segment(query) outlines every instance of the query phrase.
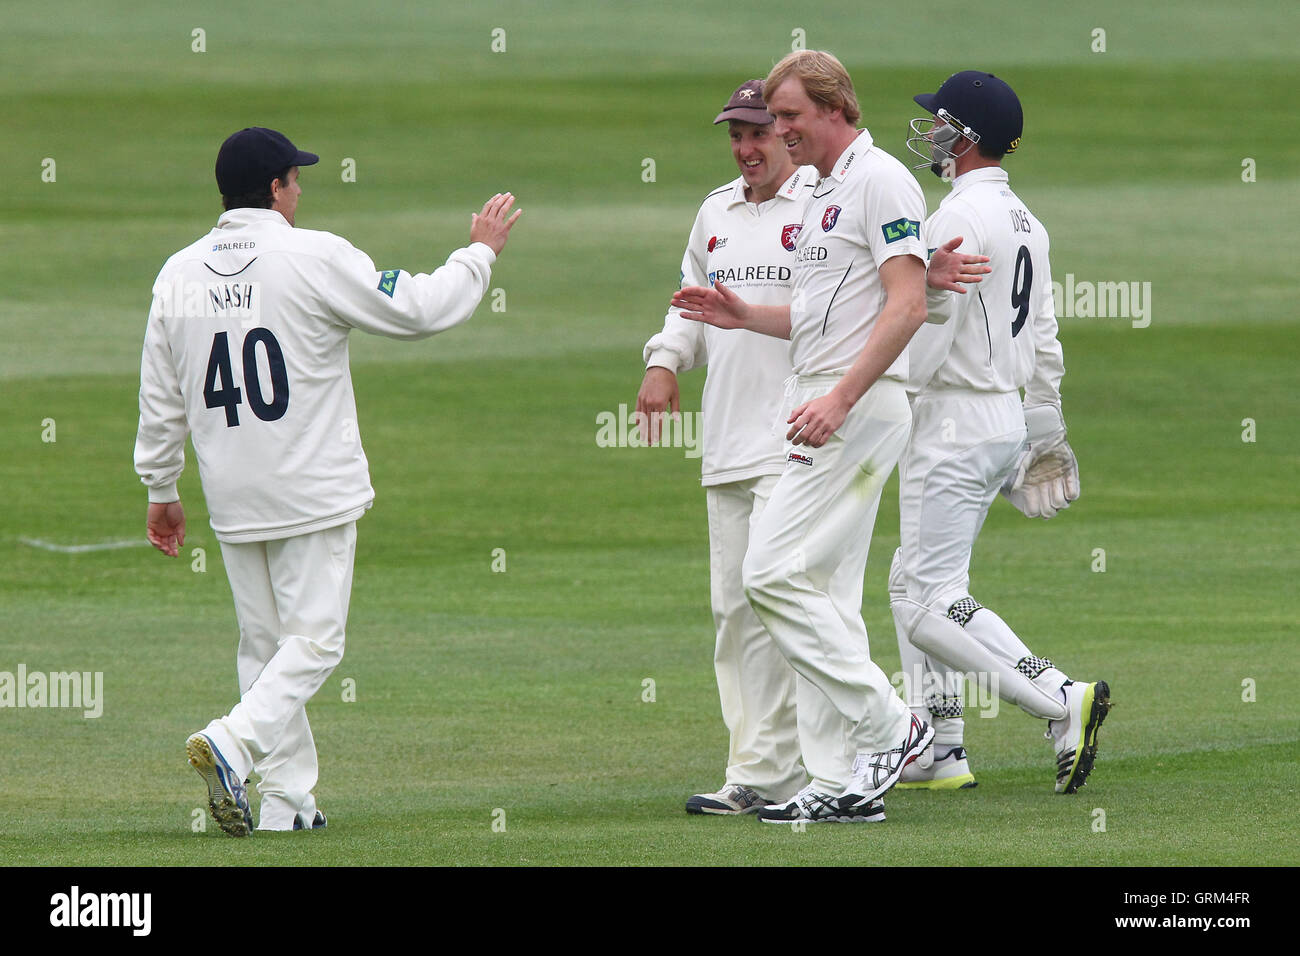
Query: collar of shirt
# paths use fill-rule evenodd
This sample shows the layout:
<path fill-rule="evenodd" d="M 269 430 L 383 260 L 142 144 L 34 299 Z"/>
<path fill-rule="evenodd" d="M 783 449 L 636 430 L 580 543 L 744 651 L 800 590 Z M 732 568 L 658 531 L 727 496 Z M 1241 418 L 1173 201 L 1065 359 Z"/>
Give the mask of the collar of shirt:
<path fill-rule="evenodd" d="M 804 174 L 804 167 L 797 167 L 795 171 L 783 184 L 778 190 L 774 198 L 782 198 L 793 200 L 797 198 L 799 189 L 807 180 Z M 729 208 L 735 205 L 749 202 L 745 195 L 745 184 L 744 177 L 740 176 L 735 182 L 731 197 L 727 204 Z"/>
<path fill-rule="evenodd" d="M 873 144 L 872 136 L 867 129 L 862 128 L 855 139 L 837 159 L 828 178 L 834 179 L 837 183 L 843 183 L 847 176 L 849 170 L 860 154 L 865 153 Z"/>
<path fill-rule="evenodd" d="M 216 228 L 242 227 L 261 223 L 265 224 L 282 225 L 289 228 L 287 220 L 276 210 L 265 208 L 244 207 L 226 211 L 219 218 Z"/>
<path fill-rule="evenodd" d="M 971 170 L 955 178 L 952 182 L 952 195 L 963 189 L 975 184 L 985 182 L 996 182 L 1007 183 L 1009 179 L 1006 170 L 998 166 L 990 166 Z"/>

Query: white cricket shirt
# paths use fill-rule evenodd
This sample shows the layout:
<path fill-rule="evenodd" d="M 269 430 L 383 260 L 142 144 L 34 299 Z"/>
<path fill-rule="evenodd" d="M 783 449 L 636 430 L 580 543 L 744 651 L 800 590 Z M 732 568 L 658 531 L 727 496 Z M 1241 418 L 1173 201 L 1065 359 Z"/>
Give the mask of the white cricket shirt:
<path fill-rule="evenodd" d="M 896 255 L 915 255 L 923 264 L 928 257 L 920 233 L 925 216 L 924 197 L 917 181 L 900 161 L 874 145 L 865 128 L 836 161 L 831 173 L 818 182 L 809 201 L 796 246 L 791 312 L 791 365 L 798 375 L 847 371 L 859 357 L 886 298 L 877 267 Z M 908 360 L 906 349 L 881 377 L 906 381 Z"/>
<path fill-rule="evenodd" d="M 772 430 L 783 396 L 783 382 L 791 373 L 788 341 L 745 330 L 724 330 L 683 318 L 675 307 L 666 316 L 663 330 L 648 341 L 643 353 L 647 366 L 660 366 L 677 373 L 708 363 L 702 399 L 702 484 L 708 486 L 782 472 L 785 462 L 782 436 Z M 811 166 L 798 168 L 772 199 L 760 204 L 746 202 L 743 176 L 707 195 L 691 230 L 681 269 L 681 286 L 709 286 L 718 280 L 751 304 L 784 305 L 790 303 L 795 242 L 818 172 Z"/>
<path fill-rule="evenodd" d="M 152 502 L 177 501 L 176 482 L 184 466 L 184 439 L 191 433 L 213 529 L 220 541 L 239 542 L 291 537 L 357 519 L 374 498 L 360 437 L 348 359 L 348 336 L 353 328 L 394 338 L 417 339 L 468 320 L 486 291 L 496 254 L 482 242 L 457 250 L 431 275 L 377 270 L 371 259 L 342 238 L 326 232 L 294 228 L 275 210 L 243 208 L 224 213 L 211 233 L 169 258 L 156 280 L 143 349 L 135 464 Z"/>
<path fill-rule="evenodd" d="M 1051 289 L 1048 236 L 1046 230 L 1009 187 L 1007 171 L 999 167 L 987 167 L 966 172 L 953 181 L 952 189 L 924 226 L 928 245 L 935 248 L 959 235 L 965 238 L 959 252 L 988 256 L 991 272 L 978 284 L 968 285 L 966 295 L 928 290 L 928 304 L 933 321 L 947 317 L 943 324 L 925 323 L 910 343 L 912 369 L 908 391 L 930 388 L 961 388 L 1006 393 L 1027 386 L 1026 404 L 1060 404 L 1060 384 L 1064 370 Z"/>

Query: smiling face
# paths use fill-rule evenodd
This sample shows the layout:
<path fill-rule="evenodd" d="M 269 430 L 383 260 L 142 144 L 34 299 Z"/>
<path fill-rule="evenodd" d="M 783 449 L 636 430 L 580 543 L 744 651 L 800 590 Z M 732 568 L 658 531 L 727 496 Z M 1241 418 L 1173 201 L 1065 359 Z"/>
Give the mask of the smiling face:
<path fill-rule="evenodd" d="M 828 110 L 811 101 L 798 76 L 791 76 L 784 80 L 767 98 L 769 112 L 775 117 L 774 134 L 786 147 L 790 160 L 796 165 L 815 165 L 823 176 L 829 174 L 830 167 L 842 151 L 842 147 L 836 148 L 845 129 L 852 130 L 844 120 L 840 109 Z"/>
<path fill-rule="evenodd" d="M 795 166 L 791 161 L 784 144 L 774 133 L 773 124 L 760 125 L 731 119 L 729 123 L 731 150 L 746 184 L 746 194 L 750 201 L 758 203 L 773 198 L 780 187 L 793 173 Z"/>

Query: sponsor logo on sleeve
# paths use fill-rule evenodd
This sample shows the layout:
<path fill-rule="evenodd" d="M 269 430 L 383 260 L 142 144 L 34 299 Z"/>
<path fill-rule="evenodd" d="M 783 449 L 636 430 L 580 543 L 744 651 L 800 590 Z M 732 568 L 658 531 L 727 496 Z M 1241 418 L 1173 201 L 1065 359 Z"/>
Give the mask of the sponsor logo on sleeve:
<path fill-rule="evenodd" d="M 920 221 L 901 218 L 885 224 L 881 227 L 887 244 L 909 237 L 920 239 Z"/>
<path fill-rule="evenodd" d="M 724 248 L 727 243 L 727 237 L 718 237 L 714 236 L 709 239 L 707 246 L 707 250 L 711 253 L 718 249 Z"/>
<path fill-rule="evenodd" d="M 400 270 L 388 270 L 381 272 L 378 286 L 378 290 L 390 297 L 393 297 Z"/>
<path fill-rule="evenodd" d="M 802 223 L 788 224 L 783 227 L 781 238 L 782 246 L 788 251 L 794 252 L 796 240 L 802 228 Z"/>
<path fill-rule="evenodd" d="M 836 205 L 828 205 L 822 218 L 821 224 L 824 232 L 829 232 L 835 225 L 842 208 Z"/>

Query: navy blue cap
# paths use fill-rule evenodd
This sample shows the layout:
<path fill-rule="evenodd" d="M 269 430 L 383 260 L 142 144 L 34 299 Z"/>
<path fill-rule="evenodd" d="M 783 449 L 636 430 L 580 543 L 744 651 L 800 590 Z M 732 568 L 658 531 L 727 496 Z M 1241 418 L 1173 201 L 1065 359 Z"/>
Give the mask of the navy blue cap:
<path fill-rule="evenodd" d="M 942 109 L 980 136 L 980 145 L 995 151 L 1012 153 L 1019 145 L 1023 130 L 1023 112 L 1017 96 L 1007 83 L 990 73 L 970 70 L 955 73 L 944 82 L 936 93 L 916 95 L 913 100 L 932 114 Z"/>
<path fill-rule="evenodd" d="M 219 151 L 215 168 L 217 184 L 223 196 L 238 196 L 269 188 L 272 180 L 288 167 L 312 165 L 319 161 L 319 155 L 297 149 L 281 132 L 261 127 L 252 127 L 236 132 L 226 139 Z"/>

